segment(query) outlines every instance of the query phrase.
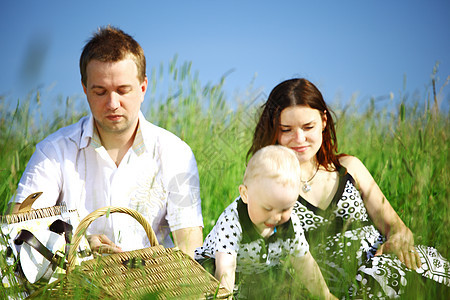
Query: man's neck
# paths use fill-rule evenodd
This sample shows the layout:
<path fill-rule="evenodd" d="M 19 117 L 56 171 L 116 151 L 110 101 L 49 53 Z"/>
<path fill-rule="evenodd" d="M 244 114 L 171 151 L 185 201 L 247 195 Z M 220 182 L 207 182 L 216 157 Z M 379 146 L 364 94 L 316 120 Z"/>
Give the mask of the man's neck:
<path fill-rule="evenodd" d="M 115 163 L 117 167 L 118 166 L 129 149 L 133 144 L 137 132 L 138 124 L 133 131 L 118 133 L 101 132 L 101 130 L 98 130 L 99 136 L 103 147 L 105 148 L 109 155 Z"/>

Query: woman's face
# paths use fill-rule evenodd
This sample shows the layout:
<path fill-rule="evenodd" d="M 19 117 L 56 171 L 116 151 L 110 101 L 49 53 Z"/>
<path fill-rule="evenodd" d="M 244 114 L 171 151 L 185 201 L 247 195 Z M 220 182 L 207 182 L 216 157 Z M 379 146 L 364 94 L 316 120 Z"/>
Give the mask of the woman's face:
<path fill-rule="evenodd" d="M 322 116 L 319 110 L 304 106 L 294 106 L 285 108 L 281 113 L 280 118 L 280 124 L 277 137 L 278 143 L 294 150 L 300 163 L 311 161 L 315 159 L 316 155 L 322 144 L 322 132 L 326 125 L 326 115 Z"/>

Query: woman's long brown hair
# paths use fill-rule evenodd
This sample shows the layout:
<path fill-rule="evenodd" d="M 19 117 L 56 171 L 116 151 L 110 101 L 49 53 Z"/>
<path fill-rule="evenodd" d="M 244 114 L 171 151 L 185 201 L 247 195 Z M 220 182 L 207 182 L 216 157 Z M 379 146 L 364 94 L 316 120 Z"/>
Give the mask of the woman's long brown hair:
<path fill-rule="evenodd" d="M 304 106 L 316 109 L 321 113 L 323 119 L 326 114 L 326 125 L 323 131 L 323 142 L 316 156 L 318 163 L 324 167 L 327 171 L 333 171 L 341 166 L 338 159 L 345 154 L 338 154 L 337 149 L 337 140 L 334 123 L 331 112 L 324 100 L 321 93 L 316 86 L 306 79 L 297 78 L 284 81 L 276 86 L 271 92 L 265 104 L 261 107 L 262 111 L 254 133 L 252 145 L 247 154 L 247 159 L 264 146 L 278 144 L 278 138 L 281 112 L 287 107 L 300 106 Z"/>

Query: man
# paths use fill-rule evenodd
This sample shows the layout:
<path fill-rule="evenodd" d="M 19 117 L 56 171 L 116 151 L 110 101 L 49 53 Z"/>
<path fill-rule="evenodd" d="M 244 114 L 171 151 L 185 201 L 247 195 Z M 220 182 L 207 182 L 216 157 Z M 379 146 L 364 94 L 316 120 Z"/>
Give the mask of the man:
<path fill-rule="evenodd" d="M 200 202 L 198 173 L 195 159 L 190 147 L 173 134 L 146 121 L 140 110 L 147 89 L 146 64 L 144 53 L 140 45 L 130 36 L 119 29 L 109 26 L 101 29 L 86 43 L 80 58 L 81 81 L 92 115 L 82 118 L 79 122 L 59 130 L 39 143 L 22 176 L 16 194 L 10 201 L 14 213 L 25 198 L 32 193 L 42 191 L 42 196 L 34 203 L 33 208 L 49 207 L 64 200 L 69 209 L 77 209 L 82 218 L 96 209 L 106 206 L 121 206 L 136 209 L 149 221 L 159 240 L 166 247 L 172 247 L 171 232 L 176 246 L 192 257 L 196 247 L 202 246 L 202 219 Z M 115 213 L 95 220 L 88 228 L 88 239 L 93 251 L 112 253 L 146 247 L 150 244 L 141 226 L 128 215 Z"/>

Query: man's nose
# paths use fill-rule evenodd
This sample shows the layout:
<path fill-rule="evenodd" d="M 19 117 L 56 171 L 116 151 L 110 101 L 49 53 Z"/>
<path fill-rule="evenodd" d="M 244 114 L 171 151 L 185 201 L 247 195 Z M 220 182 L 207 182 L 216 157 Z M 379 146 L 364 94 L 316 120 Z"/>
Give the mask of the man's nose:
<path fill-rule="evenodd" d="M 120 105 L 119 95 L 117 93 L 114 92 L 110 93 L 106 104 L 108 109 L 113 110 L 114 110 L 121 106 Z"/>

